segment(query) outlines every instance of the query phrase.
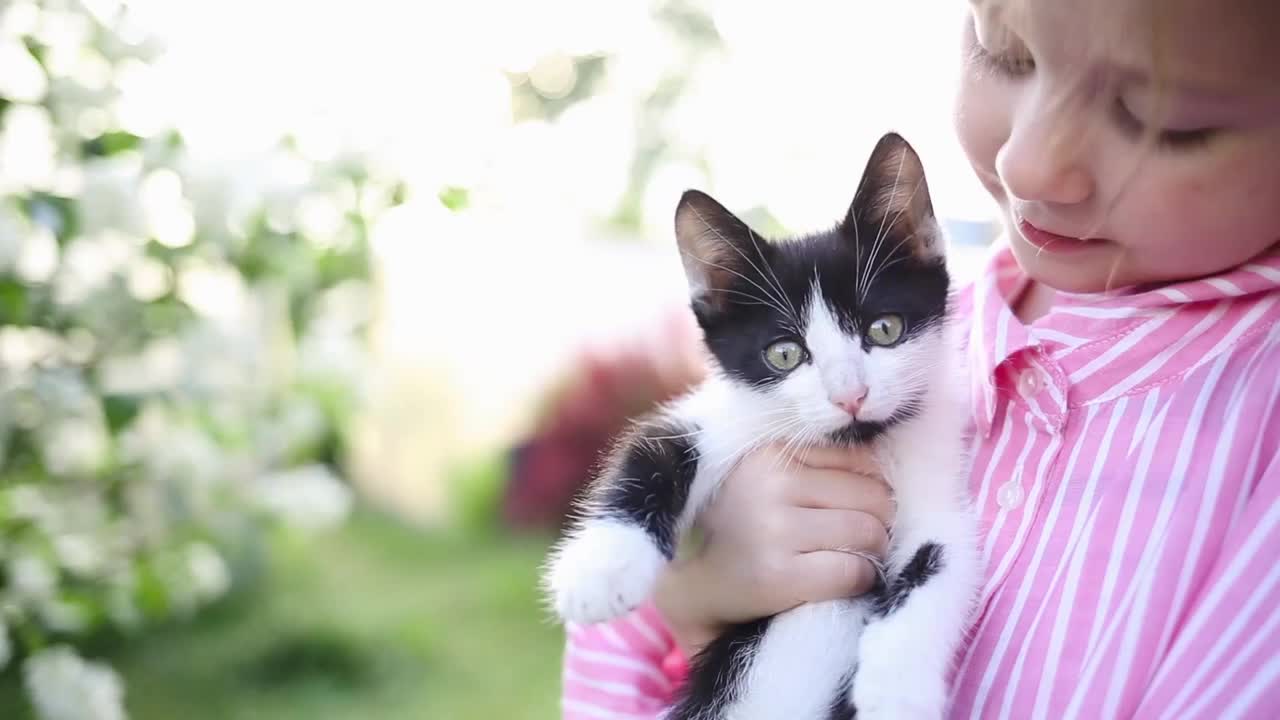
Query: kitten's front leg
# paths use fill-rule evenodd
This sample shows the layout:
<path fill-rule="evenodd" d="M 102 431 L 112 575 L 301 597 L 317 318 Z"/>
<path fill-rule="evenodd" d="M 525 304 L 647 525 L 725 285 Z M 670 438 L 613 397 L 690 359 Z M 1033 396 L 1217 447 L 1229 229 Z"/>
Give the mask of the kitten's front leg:
<path fill-rule="evenodd" d="M 557 613 L 566 622 L 592 623 L 611 619 L 637 607 L 650 593 L 661 570 L 672 557 L 700 463 L 696 442 L 698 427 L 669 413 L 640 423 L 619 442 L 585 500 L 579 520 L 553 552 L 546 580 Z"/>
<path fill-rule="evenodd" d="M 941 720 L 948 696 L 947 672 L 967 627 L 981 578 L 975 520 L 967 508 L 958 507 L 948 512 L 905 513 L 900 509 L 895 528 L 893 573 L 879 598 L 860 641 L 858 669 L 854 678 L 853 699 L 859 720 Z"/>

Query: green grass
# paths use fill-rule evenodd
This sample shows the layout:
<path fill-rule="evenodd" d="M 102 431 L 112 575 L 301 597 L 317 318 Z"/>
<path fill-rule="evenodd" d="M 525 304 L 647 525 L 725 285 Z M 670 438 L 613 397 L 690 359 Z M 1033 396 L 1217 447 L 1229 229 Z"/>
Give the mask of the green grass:
<path fill-rule="evenodd" d="M 561 635 L 539 608 L 535 580 L 547 540 L 534 538 L 440 536 L 422 534 L 375 515 L 359 514 L 343 529 L 329 534 L 286 537 L 272 547 L 270 571 L 258 586 L 191 623 L 160 628 L 104 654 L 127 679 L 127 705 L 133 720 L 219 720 L 376 718 L 545 720 L 556 717 Z M 0 717 L 26 717 L 15 672 L 9 671 L 0 687 Z"/>

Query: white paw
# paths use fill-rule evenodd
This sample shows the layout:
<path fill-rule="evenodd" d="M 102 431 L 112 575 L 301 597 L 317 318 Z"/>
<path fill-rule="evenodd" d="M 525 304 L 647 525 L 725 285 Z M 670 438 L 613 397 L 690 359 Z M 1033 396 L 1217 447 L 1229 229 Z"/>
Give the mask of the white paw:
<path fill-rule="evenodd" d="M 853 698 L 858 720 L 941 720 L 944 714 L 946 699 L 945 683 L 919 682 L 918 676 L 911 674 L 912 669 L 904 667 L 895 671 L 892 679 L 885 677 L 876 677 L 877 673 L 864 673 L 865 666 L 860 666 L 854 682 Z"/>
<path fill-rule="evenodd" d="M 866 628 L 860 648 L 862 653 L 854 680 L 852 700 L 857 711 L 857 720 L 941 720 L 944 715 L 947 698 L 945 669 L 932 669 L 901 651 L 901 643 L 897 649 L 889 643 L 890 637 L 877 638 L 874 633 L 884 628 L 873 625 Z"/>
<path fill-rule="evenodd" d="M 612 619 L 637 607 L 648 597 L 666 560 L 647 533 L 636 526 L 616 521 L 597 520 L 589 523 L 574 535 L 564 541 L 552 563 L 548 582 L 556 612 L 565 622 L 592 623 Z"/>

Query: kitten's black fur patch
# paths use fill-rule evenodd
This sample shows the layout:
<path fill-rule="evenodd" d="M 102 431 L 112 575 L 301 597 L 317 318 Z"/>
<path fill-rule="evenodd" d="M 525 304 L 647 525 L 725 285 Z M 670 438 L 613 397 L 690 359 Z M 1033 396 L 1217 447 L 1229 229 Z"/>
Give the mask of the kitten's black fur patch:
<path fill-rule="evenodd" d="M 594 499 L 612 515 L 637 524 L 653 538 L 659 549 L 669 560 L 673 557 L 676 543 L 675 524 L 685 503 L 698 466 L 699 454 L 694 442 L 697 428 L 661 415 L 636 424 L 630 432 L 619 439 L 607 472 L 602 475 L 603 483 L 597 486 Z"/>
<path fill-rule="evenodd" d="M 856 720 L 857 712 L 851 700 L 852 685 L 854 674 L 853 672 L 840 683 L 840 690 L 832 701 L 827 720 Z"/>
<path fill-rule="evenodd" d="M 911 559 L 888 586 L 881 585 L 875 593 L 874 614 L 883 617 L 895 611 L 904 605 L 912 591 L 921 586 L 941 570 L 945 561 L 942 545 L 932 542 L 926 542 L 919 547 Z"/>
<path fill-rule="evenodd" d="M 765 618 L 755 621 L 733 625 L 706 646 L 692 659 L 687 683 L 667 720 L 693 720 L 707 708 L 726 708 L 736 699 L 737 683 L 744 675 L 753 656 L 769 625 L 772 618 Z"/>

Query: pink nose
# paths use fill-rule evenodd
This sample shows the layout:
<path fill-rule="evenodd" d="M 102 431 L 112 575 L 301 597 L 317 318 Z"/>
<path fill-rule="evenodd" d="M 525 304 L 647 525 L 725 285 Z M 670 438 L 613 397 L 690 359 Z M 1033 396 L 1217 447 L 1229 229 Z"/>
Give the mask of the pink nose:
<path fill-rule="evenodd" d="M 867 388 L 856 388 L 842 395 L 831 398 L 832 403 L 851 416 L 856 416 L 865 400 L 869 392 Z"/>

